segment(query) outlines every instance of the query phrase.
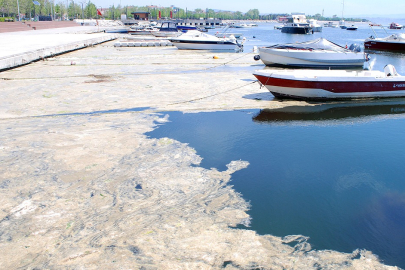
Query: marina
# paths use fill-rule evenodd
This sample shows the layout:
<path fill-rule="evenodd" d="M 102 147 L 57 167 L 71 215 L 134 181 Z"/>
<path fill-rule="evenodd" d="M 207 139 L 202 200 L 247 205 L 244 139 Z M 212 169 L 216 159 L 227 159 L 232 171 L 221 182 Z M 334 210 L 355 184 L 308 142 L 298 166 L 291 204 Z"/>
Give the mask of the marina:
<path fill-rule="evenodd" d="M 320 103 L 278 99 L 259 85 L 253 74 L 256 70 L 283 70 L 278 67 L 268 67 L 253 58 L 256 48 L 279 44 L 303 42 L 322 37 L 341 45 L 361 43 L 371 34 L 367 24 L 359 24 L 356 32 L 329 27 L 310 35 L 292 35 L 274 29 L 275 23 L 260 22 L 258 26 L 237 29 L 246 39 L 243 52 L 200 50 L 179 50 L 173 46 L 114 46 L 119 42 L 138 41 L 133 35 L 103 33 L 98 27 L 81 26 L 70 30 L 71 38 L 80 36 L 84 30 L 111 40 L 45 57 L 0 72 L 3 98 L 0 105 L 1 161 L 0 268 L 72 268 L 239 269 L 273 268 L 295 269 L 327 268 L 332 265 L 341 268 L 392 269 L 404 268 L 402 240 L 405 234 L 403 213 L 402 148 L 401 133 L 404 111 L 402 98 L 371 101 Z M 379 52 L 370 54 L 369 70 L 382 70 L 391 63 L 399 74 L 405 74 L 404 53 Z M 30 54 L 30 50 L 16 45 L 23 34 L 3 34 L 11 43 L 1 44 L 1 62 L 15 53 Z M 50 40 L 65 43 L 61 30 L 36 30 L 37 39 L 26 40 L 40 48 Z M 164 40 L 149 36 L 150 42 Z M 217 28 L 207 30 L 214 36 Z"/>

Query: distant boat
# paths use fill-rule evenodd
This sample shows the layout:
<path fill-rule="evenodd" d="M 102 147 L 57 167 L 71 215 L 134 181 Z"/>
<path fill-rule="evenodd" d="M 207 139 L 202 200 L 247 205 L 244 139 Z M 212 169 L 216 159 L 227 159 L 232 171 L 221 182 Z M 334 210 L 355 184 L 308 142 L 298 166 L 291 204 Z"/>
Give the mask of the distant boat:
<path fill-rule="evenodd" d="M 107 33 L 117 33 L 124 34 L 128 33 L 129 29 L 128 31 L 128 28 L 116 28 L 112 29 L 105 29 L 104 32 Z"/>
<path fill-rule="evenodd" d="M 336 67 L 345 68 L 362 67 L 364 63 L 368 59 L 367 55 L 362 52 L 361 53 L 359 48 L 355 51 L 347 49 L 323 38 L 319 38 L 314 40 L 300 43 L 280 44 L 267 47 L 263 47 L 259 48 L 259 54 L 260 58 L 265 65 L 279 65 L 295 67 L 303 67 L 322 68 Z M 351 46 L 353 49 L 354 45 Z"/>
<path fill-rule="evenodd" d="M 144 27 L 131 27 L 128 31 L 129 34 L 134 35 L 152 35 L 152 32 L 156 32 L 160 30 L 159 29 L 154 27 L 148 26 Z"/>
<path fill-rule="evenodd" d="M 309 22 L 310 27 L 311 27 L 314 32 L 322 32 L 322 26 L 317 22 L 318 21 L 314 19 L 310 19 Z"/>
<path fill-rule="evenodd" d="M 345 29 L 348 30 L 354 31 L 358 29 L 359 28 L 354 25 L 350 25 L 352 26 L 349 26 Z"/>
<path fill-rule="evenodd" d="M 402 29 L 403 27 L 403 26 L 397 23 L 393 22 L 392 22 L 389 27 L 389 29 Z"/>
<path fill-rule="evenodd" d="M 405 34 L 401 33 L 402 34 L 394 34 L 384 38 L 376 38 L 373 36 L 371 36 L 364 41 L 364 45 L 365 49 L 376 50 L 397 51 L 405 51 Z"/>
<path fill-rule="evenodd" d="M 256 71 L 252 74 L 276 97 L 281 98 L 288 98 L 310 100 L 356 99 L 363 98 L 377 98 L 400 97 L 405 97 L 405 76 L 398 75 L 393 65 L 388 65 L 384 67 L 384 72 L 378 71 L 356 71 L 334 70 L 264 70 Z"/>
<path fill-rule="evenodd" d="M 287 23 L 281 28 L 281 32 L 283 33 L 296 34 L 313 34 L 314 32 L 312 28 L 310 27 L 309 23 L 307 23 L 305 15 L 302 13 L 292 13 L 292 15 L 287 18 Z"/>

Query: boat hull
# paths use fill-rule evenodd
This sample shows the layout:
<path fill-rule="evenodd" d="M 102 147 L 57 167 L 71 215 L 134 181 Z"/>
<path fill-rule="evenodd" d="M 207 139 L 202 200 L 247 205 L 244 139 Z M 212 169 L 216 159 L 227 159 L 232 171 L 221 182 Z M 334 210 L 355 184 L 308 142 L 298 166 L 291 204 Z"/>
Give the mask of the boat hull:
<path fill-rule="evenodd" d="M 279 98 L 288 98 L 308 100 L 331 100 L 371 98 L 405 97 L 405 77 L 400 76 L 394 77 L 354 76 L 347 77 L 343 76 L 334 76 L 333 71 L 330 71 L 332 76 L 328 77 L 317 76 L 313 76 L 309 78 L 294 78 L 290 75 L 271 73 L 267 74 L 263 72 L 254 73 L 254 76 L 275 96 Z"/>
<path fill-rule="evenodd" d="M 376 40 L 375 39 L 373 40 L 366 40 L 364 43 L 364 45 L 365 49 L 376 50 L 398 51 L 405 51 L 405 43 L 403 42 L 388 42 Z"/>
<path fill-rule="evenodd" d="M 315 51 L 317 50 L 301 50 L 281 49 L 259 48 L 260 58 L 265 65 L 279 65 L 295 67 L 337 67 L 341 68 L 352 67 L 362 67 L 367 57 L 362 53 L 355 53 L 339 52 L 323 50 Z"/>
<path fill-rule="evenodd" d="M 210 41 L 188 41 L 170 40 L 174 46 L 175 46 L 179 49 L 196 50 L 239 50 L 240 48 L 237 44 L 229 42 L 214 41 L 208 42 Z"/>
<path fill-rule="evenodd" d="M 281 32 L 283 33 L 296 34 L 313 34 L 313 31 L 311 27 L 297 27 L 289 26 L 285 26 L 281 28 Z"/>

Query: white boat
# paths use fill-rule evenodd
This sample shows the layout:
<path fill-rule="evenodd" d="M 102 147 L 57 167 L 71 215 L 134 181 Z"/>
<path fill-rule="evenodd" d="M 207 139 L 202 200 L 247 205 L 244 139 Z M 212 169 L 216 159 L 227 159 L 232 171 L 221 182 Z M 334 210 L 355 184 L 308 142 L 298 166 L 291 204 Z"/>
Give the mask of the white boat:
<path fill-rule="evenodd" d="M 243 40 L 240 44 L 234 36 L 227 38 L 221 38 L 194 30 L 191 30 L 185 33 L 180 36 L 168 39 L 172 42 L 172 44 L 179 49 L 200 50 L 232 50 L 237 51 L 242 50 L 243 46 Z"/>
<path fill-rule="evenodd" d="M 338 45 L 323 38 L 319 38 L 311 41 L 299 43 L 283 44 L 279 44 L 267 47 L 263 47 L 259 48 L 259 54 L 260 58 L 265 65 L 279 65 L 297 67 L 322 67 L 326 68 L 331 67 L 338 67 L 342 68 L 347 67 L 361 67 L 368 58 L 366 54 L 358 50 L 356 51 L 350 50 Z"/>
<path fill-rule="evenodd" d="M 182 32 L 177 29 L 177 24 L 172 22 L 163 22 L 161 27 L 160 27 L 159 31 L 153 32 L 151 33 L 156 37 L 176 37 L 182 34 Z"/>
<path fill-rule="evenodd" d="M 317 22 L 318 21 L 314 19 L 310 19 L 309 22 L 310 27 L 311 27 L 314 32 L 322 32 L 322 26 Z"/>
<path fill-rule="evenodd" d="M 128 31 L 129 34 L 134 35 L 152 35 L 152 32 L 156 32 L 160 30 L 159 29 L 154 27 L 148 26 L 146 27 L 131 27 Z"/>
<path fill-rule="evenodd" d="M 287 98 L 311 100 L 348 99 L 373 98 L 405 97 L 405 77 L 398 74 L 393 65 L 386 65 L 383 72 L 379 71 L 356 71 L 334 70 L 265 70 L 255 71 L 253 74 L 259 81 L 263 85 L 276 97 L 281 98 Z"/>

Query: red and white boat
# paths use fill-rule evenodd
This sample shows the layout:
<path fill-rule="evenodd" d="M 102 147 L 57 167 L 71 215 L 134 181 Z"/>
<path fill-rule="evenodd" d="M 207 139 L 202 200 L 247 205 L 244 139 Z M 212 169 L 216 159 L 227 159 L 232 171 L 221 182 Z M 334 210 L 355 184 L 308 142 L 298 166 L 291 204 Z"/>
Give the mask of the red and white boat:
<path fill-rule="evenodd" d="M 368 38 L 364 41 L 364 45 L 365 49 L 375 50 L 379 50 L 400 51 L 405 51 L 405 34 L 400 33 L 402 34 L 394 34 L 384 38 L 376 38 L 372 36 Z"/>
<path fill-rule="evenodd" d="M 374 98 L 397 97 L 405 97 L 405 77 L 398 74 L 393 65 L 388 65 L 384 68 L 384 72 L 378 71 L 356 71 L 334 70 L 265 70 L 255 71 L 253 74 L 259 81 L 263 85 L 275 96 L 279 98 L 287 98 L 313 100 Z"/>
<path fill-rule="evenodd" d="M 389 27 L 389 29 L 402 29 L 403 27 L 403 26 L 397 23 L 393 22 L 392 22 Z"/>

